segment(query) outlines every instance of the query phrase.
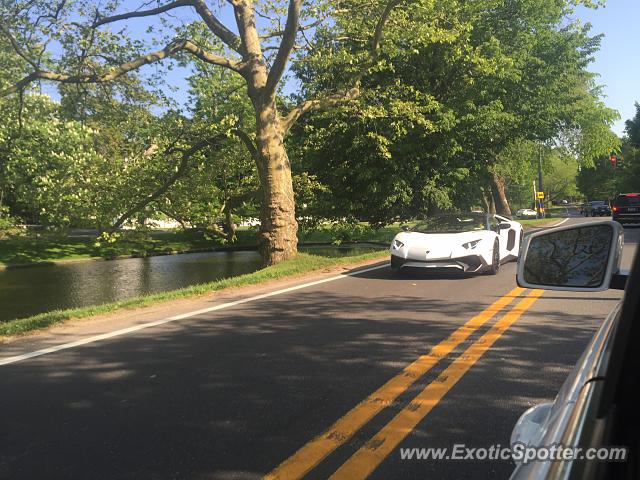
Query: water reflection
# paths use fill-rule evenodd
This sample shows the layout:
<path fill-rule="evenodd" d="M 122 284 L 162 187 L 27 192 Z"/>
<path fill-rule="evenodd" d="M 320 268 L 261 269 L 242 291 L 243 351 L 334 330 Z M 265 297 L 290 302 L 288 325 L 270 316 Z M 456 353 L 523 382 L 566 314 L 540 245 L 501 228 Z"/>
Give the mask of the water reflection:
<path fill-rule="evenodd" d="M 0 270 L 0 321 L 25 317 L 50 310 L 94 305 L 151 293 L 166 291 L 256 271 L 260 265 L 259 253 L 252 251 L 212 252 L 105 261 L 71 263 L 24 268 Z M 309 247 L 302 250 L 322 256 L 335 256 L 350 255 L 371 251 L 372 245 L 353 247 Z"/>

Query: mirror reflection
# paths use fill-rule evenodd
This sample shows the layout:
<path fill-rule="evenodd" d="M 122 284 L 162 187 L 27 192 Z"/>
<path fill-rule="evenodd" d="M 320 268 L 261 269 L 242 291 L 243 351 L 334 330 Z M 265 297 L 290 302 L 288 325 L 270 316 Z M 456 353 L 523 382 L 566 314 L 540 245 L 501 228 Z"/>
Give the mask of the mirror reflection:
<path fill-rule="evenodd" d="M 524 280 L 531 284 L 555 286 L 580 287 L 598 287 L 602 285 L 605 276 L 612 239 L 612 227 L 605 225 L 594 225 L 576 229 L 553 232 L 532 239 L 525 261 L 524 270 Z"/>

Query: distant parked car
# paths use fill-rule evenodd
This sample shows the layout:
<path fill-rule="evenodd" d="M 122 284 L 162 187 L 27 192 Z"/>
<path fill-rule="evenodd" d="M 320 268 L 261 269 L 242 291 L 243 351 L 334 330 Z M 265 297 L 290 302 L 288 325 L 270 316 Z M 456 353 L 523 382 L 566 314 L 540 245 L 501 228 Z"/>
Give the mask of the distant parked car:
<path fill-rule="evenodd" d="M 629 193 L 625 194 L 621 194 L 614 200 L 612 209 L 613 219 L 623 225 L 629 223 L 640 223 L 640 194 L 636 193 Z"/>
<path fill-rule="evenodd" d="M 537 216 L 537 212 L 535 210 L 529 209 L 521 209 L 516 212 L 516 216 L 520 218 L 535 217 Z"/>
<path fill-rule="evenodd" d="M 611 215 L 611 209 L 607 201 L 589 201 L 583 209 L 584 216 L 589 216 L 593 217 L 598 216 L 607 216 Z"/>

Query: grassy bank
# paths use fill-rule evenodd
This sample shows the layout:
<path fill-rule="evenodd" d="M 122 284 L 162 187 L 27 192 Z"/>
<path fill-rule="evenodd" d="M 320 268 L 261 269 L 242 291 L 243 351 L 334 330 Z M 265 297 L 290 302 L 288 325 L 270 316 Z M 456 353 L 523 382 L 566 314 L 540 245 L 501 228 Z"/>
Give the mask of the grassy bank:
<path fill-rule="evenodd" d="M 11 266 L 53 262 L 134 256 L 146 256 L 178 252 L 185 252 L 219 248 L 227 246 L 219 240 L 208 238 L 200 233 L 180 232 L 154 232 L 146 234 L 131 232 L 124 233 L 116 242 L 111 243 L 90 238 L 73 238 L 49 235 L 36 237 L 22 236 L 13 236 L 6 240 L 0 241 L 0 266 Z M 354 225 L 331 225 L 299 232 L 299 243 L 379 242 L 389 243 L 399 230 L 399 224 L 378 229 L 374 229 L 365 224 Z M 229 246 L 244 247 L 256 247 L 256 230 L 244 228 L 237 231 L 237 241 Z"/>
<path fill-rule="evenodd" d="M 159 232 L 150 234 L 130 233 L 125 233 L 118 241 L 111 243 L 86 237 L 80 238 L 71 238 L 57 235 L 47 235 L 36 238 L 32 236 L 13 236 L 0 242 L 0 263 L 8 266 L 61 261 L 101 258 L 116 258 L 122 256 L 146 256 L 179 251 L 186 251 L 213 248 L 222 244 L 207 238 L 202 235 L 185 232 Z M 239 232 L 239 242 L 249 245 L 251 238 L 255 244 L 255 235 L 248 230 Z"/>
<path fill-rule="evenodd" d="M 0 323 L 0 338 L 8 336 L 17 335 L 48 327 L 57 323 L 72 319 L 84 318 L 119 310 L 141 307 L 176 299 L 191 297 L 207 294 L 228 288 L 258 284 L 266 281 L 290 277 L 334 266 L 351 264 L 371 260 L 387 258 L 387 251 L 378 251 L 361 255 L 333 258 L 300 253 L 296 259 L 284 262 L 252 273 L 188 287 L 177 290 L 133 298 L 121 301 L 89 307 L 52 311 L 26 318 Z"/>

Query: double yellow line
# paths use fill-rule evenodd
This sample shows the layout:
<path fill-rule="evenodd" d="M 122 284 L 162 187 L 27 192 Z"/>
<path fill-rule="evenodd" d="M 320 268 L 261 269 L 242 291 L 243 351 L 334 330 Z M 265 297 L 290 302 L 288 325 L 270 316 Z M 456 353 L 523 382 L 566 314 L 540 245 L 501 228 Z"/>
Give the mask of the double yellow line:
<path fill-rule="evenodd" d="M 483 325 L 495 316 L 525 291 L 521 288 L 515 288 L 479 314 L 472 318 L 426 354 L 420 357 L 333 424 L 328 430 L 309 442 L 265 477 L 268 480 L 291 480 L 301 478 L 337 448 L 344 444 L 359 430 L 421 377 Z M 542 294 L 543 290 L 533 290 L 477 340 L 448 367 L 370 440 L 343 464 L 333 475 L 332 479 L 365 479 L 397 446 L 494 343 Z"/>

